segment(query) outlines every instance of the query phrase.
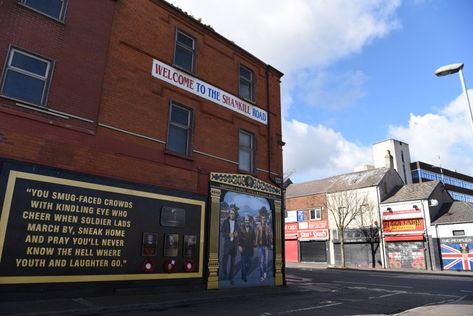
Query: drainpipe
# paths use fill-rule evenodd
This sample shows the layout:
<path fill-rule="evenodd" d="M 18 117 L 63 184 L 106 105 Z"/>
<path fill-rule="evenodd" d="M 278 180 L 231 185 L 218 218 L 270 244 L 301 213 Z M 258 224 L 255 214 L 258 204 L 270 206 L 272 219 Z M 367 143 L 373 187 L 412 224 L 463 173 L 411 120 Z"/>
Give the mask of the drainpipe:
<path fill-rule="evenodd" d="M 381 208 L 380 203 L 380 197 L 379 186 L 377 189 L 377 203 L 379 222 L 379 228 L 378 232 L 380 245 L 380 253 L 382 261 L 383 268 L 387 270 L 385 247 L 384 237 L 383 226 L 383 220 Z"/>
<path fill-rule="evenodd" d="M 426 253 L 428 256 L 428 260 L 427 262 L 430 266 L 430 270 L 433 270 L 432 260 L 430 244 L 428 235 L 427 226 L 427 221 L 425 209 L 423 200 L 422 202 L 421 200 L 422 214 L 423 212 L 424 230 L 424 237 L 426 240 L 426 249 L 427 249 Z M 430 223 L 430 211 L 429 213 L 429 225 Z M 429 203 L 427 199 L 427 206 L 428 204 Z"/>
<path fill-rule="evenodd" d="M 438 267 L 436 264 L 436 270 L 443 270 L 443 263 L 440 249 L 440 238 L 438 232 L 438 224 L 435 224 L 435 231 L 437 242 L 437 248 L 438 254 L 435 254 L 440 260 Z"/>
<path fill-rule="evenodd" d="M 286 286 L 285 261 L 285 223 L 284 219 L 285 209 L 285 193 L 284 180 L 281 175 L 281 180 L 279 184 L 272 175 L 272 164 L 271 160 L 272 154 L 272 138 L 271 133 L 270 114 L 271 106 L 269 80 L 269 70 L 270 66 L 266 64 L 265 73 L 266 92 L 267 114 L 267 134 L 268 140 L 267 144 L 268 146 L 267 150 L 268 160 L 268 176 L 272 183 L 281 189 L 281 242 L 282 270 L 283 286 Z"/>

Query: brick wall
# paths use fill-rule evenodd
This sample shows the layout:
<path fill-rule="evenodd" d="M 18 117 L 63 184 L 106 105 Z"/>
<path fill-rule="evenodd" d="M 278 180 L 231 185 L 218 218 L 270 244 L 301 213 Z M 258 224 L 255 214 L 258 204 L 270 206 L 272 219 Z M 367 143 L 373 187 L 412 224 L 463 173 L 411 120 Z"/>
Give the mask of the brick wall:
<path fill-rule="evenodd" d="M 281 117 L 280 90 L 280 73 L 206 27 L 162 1 L 137 0 L 133 1 L 116 1 L 70 0 L 64 25 L 21 6 L 16 0 L 0 1 L 0 28 L 9 32 L 0 32 L 0 60 L 4 62 L 10 44 L 55 60 L 56 64 L 50 89 L 46 114 L 19 107 L 12 100 L 0 97 L 0 157 L 14 159 L 123 180 L 155 185 L 207 195 L 209 172 L 238 173 L 238 152 L 238 132 L 240 128 L 254 133 L 256 140 L 255 176 L 270 183 L 268 170 L 282 177 Z M 151 63 L 154 58 L 171 65 L 173 60 L 176 27 L 195 37 L 197 44 L 196 72 L 192 75 L 231 94 L 238 96 L 238 68 L 241 63 L 255 73 L 255 104 L 269 113 L 269 127 L 156 79 L 151 76 Z M 193 110 L 194 120 L 191 157 L 183 157 L 165 152 L 170 100 L 180 103 Z M 53 116 L 49 108 L 91 120 L 87 122 L 73 117 L 64 118 Z"/>

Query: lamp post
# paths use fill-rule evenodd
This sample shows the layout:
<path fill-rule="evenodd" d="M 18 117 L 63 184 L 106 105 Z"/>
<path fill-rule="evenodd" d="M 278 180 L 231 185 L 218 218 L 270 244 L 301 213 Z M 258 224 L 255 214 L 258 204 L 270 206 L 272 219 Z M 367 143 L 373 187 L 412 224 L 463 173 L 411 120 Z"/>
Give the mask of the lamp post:
<path fill-rule="evenodd" d="M 467 108 L 470 118 L 471 123 L 473 129 L 473 115 L 468 95 L 466 87 L 463 73 L 462 68 L 463 70 L 464 64 L 462 63 L 458 63 L 456 64 L 452 64 L 444 66 L 439 68 L 435 71 L 435 75 L 441 77 L 439 76 L 444 76 L 456 73 L 458 72 L 459 74 L 462 87 L 467 103 Z"/>

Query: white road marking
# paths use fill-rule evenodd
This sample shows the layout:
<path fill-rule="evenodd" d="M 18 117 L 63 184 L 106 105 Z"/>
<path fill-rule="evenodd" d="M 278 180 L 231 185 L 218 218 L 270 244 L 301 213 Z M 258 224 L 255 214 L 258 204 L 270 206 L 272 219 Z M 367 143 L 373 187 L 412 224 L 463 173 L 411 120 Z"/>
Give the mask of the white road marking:
<path fill-rule="evenodd" d="M 369 299 L 375 299 L 387 297 L 397 295 L 407 293 L 405 292 L 395 292 L 397 293 L 392 293 L 379 296 L 373 297 L 369 297 Z"/>
<path fill-rule="evenodd" d="M 374 284 L 370 283 L 354 282 L 338 281 L 334 281 L 334 283 L 349 284 L 358 284 L 362 285 L 379 286 L 391 287 L 406 288 L 412 288 L 414 287 L 408 286 L 393 285 L 383 284 Z"/>
<path fill-rule="evenodd" d="M 315 306 L 304 308 L 303 308 L 292 310 L 287 311 L 279 312 L 279 314 L 286 314 L 295 313 L 299 312 L 313 310 L 328 307 L 339 305 L 343 304 L 341 303 L 334 303 L 332 304 Z"/>

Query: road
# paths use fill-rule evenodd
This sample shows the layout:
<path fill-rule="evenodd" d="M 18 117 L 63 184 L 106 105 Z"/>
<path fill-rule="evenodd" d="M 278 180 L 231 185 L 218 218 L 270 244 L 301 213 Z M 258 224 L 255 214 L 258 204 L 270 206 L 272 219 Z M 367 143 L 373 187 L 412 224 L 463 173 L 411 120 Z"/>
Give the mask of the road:
<path fill-rule="evenodd" d="M 473 278 L 469 277 L 422 274 L 331 269 L 319 269 L 287 268 L 287 287 L 282 291 L 278 291 L 271 295 L 258 295 L 254 290 L 234 297 L 196 303 L 183 304 L 167 309 L 155 309 L 127 312 L 127 316 L 174 315 L 222 315 L 226 316 L 239 315 L 249 316 L 292 315 L 365 315 L 382 314 L 389 315 L 398 314 L 422 306 L 451 303 L 462 304 L 473 304 Z M 467 315 L 473 315 L 473 305 L 467 308 Z M 448 315 L 456 315 L 454 307 L 449 309 Z M 109 316 L 120 315 L 117 313 L 108 313 Z M 464 309 L 457 315 L 465 315 Z"/>

